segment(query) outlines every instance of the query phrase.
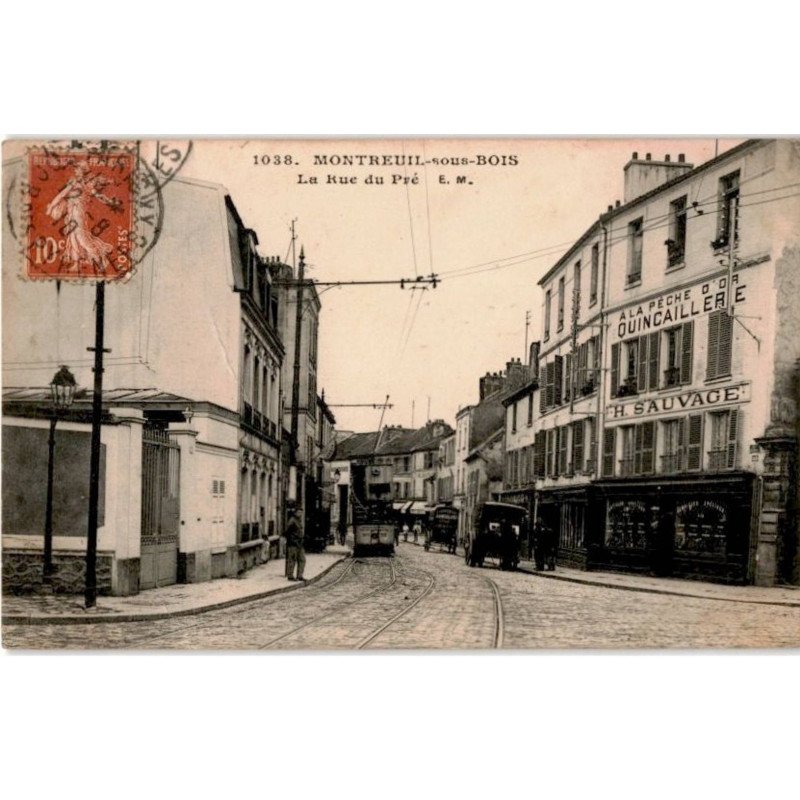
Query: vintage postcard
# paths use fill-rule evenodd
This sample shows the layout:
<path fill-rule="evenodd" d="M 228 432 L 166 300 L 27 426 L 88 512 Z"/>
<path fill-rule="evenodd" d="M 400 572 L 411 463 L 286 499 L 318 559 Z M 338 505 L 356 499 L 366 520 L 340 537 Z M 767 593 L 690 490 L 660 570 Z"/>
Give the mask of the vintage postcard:
<path fill-rule="evenodd" d="M 114 140 L 5 140 L 2 174 L 2 641 L 11 649 L 264 650 L 394 650 L 800 648 L 800 520 L 798 500 L 800 413 L 800 139 L 277 139 Z"/>

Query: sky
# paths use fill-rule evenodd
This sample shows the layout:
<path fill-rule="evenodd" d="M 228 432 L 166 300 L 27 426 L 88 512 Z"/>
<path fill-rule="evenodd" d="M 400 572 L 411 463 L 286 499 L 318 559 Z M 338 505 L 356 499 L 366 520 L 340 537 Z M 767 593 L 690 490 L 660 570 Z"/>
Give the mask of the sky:
<path fill-rule="evenodd" d="M 308 277 L 321 281 L 401 279 L 437 273 L 443 282 L 420 292 L 393 286 L 350 286 L 321 289 L 318 386 L 333 407 L 339 430 L 376 430 L 382 411 L 369 408 L 342 408 L 339 404 L 378 404 L 390 399 L 382 424 L 418 426 L 439 417 L 453 424 L 457 410 L 478 400 L 478 379 L 488 371 L 499 371 L 512 357 L 524 359 L 526 311 L 531 314 L 528 342 L 540 338 L 542 297 L 536 282 L 607 207 L 623 197 L 623 168 L 633 153 L 652 153 L 654 160 L 683 153 L 696 166 L 740 142 L 732 139 L 471 139 L 251 140 L 196 140 L 180 175 L 225 185 L 246 224 L 257 232 L 261 254 L 290 260 L 290 224 L 296 219 L 297 246 L 305 249 Z M 349 157 L 363 156 L 364 166 L 331 163 Z M 391 163 L 369 166 L 369 156 Z M 397 165 L 395 157 L 408 157 L 412 164 Z"/>

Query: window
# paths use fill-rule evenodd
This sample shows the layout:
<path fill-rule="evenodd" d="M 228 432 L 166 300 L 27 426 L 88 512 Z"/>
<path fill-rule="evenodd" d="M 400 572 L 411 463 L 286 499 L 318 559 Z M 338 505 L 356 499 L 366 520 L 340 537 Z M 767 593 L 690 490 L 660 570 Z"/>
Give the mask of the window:
<path fill-rule="evenodd" d="M 596 359 L 597 351 L 597 341 L 596 337 L 592 337 L 577 347 L 577 360 L 575 390 L 577 395 L 586 396 L 592 393 L 596 389 L 598 384 L 596 371 L 597 367 Z"/>
<path fill-rule="evenodd" d="M 424 469 L 432 469 L 434 466 L 434 453 L 431 451 L 429 451 L 424 453 Z"/>
<path fill-rule="evenodd" d="M 549 339 L 550 335 L 551 300 L 551 291 L 548 289 L 545 294 L 544 324 L 544 337 L 545 341 Z"/>
<path fill-rule="evenodd" d="M 708 468 L 712 470 L 720 470 L 733 469 L 737 462 L 737 451 L 739 420 L 739 409 L 733 409 L 720 412 L 715 412 L 710 414 L 711 439 L 710 444 Z"/>
<path fill-rule="evenodd" d="M 563 357 L 556 355 L 553 361 L 540 368 L 540 412 L 543 413 L 548 409 L 562 404 L 563 391 Z"/>
<path fill-rule="evenodd" d="M 708 338 L 706 379 L 709 380 L 730 375 L 732 358 L 732 332 L 733 316 L 728 314 L 723 308 L 710 314 L 708 318 Z"/>
<path fill-rule="evenodd" d="M 660 471 L 664 473 L 673 473 L 685 470 L 685 461 L 683 457 L 684 431 L 685 419 L 665 420 L 661 424 L 663 448 L 661 458 Z"/>
<path fill-rule="evenodd" d="M 693 321 L 669 329 L 663 332 L 663 346 L 665 353 L 665 367 L 663 377 L 663 387 L 667 388 L 691 383 L 692 375 Z"/>
<path fill-rule="evenodd" d="M 514 402 L 511 407 L 511 417 L 512 433 L 515 433 L 517 430 L 517 404 L 518 403 Z"/>
<path fill-rule="evenodd" d="M 687 197 L 684 196 L 670 203 L 669 230 L 669 237 L 666 242 L 668 258 L 667 263 L 669 269 L 684 263 L 686 242 L 687 216 Z"/>
<path fill-rule="evenodd" d="M 635 426 L 629 425 L 620 427 L 621 441 L 621 457 L 619 463 L 619 475 L 624 477 L 634 475 L 635 433 Z"/>
<path fill-rule="evenodd" d="M 576 324 L 580 310 L 581 286 L 581 262 L 577 261 L 574 266 L 573 273 L 573 306 L 572 317 Z"/>
<path fill-rule="evenodd" d="M 589 306 L 593 305 L 597 302 L 598 290 L 599 258 L 599 244 L 595 243 L 592 247 L 591 254 L 590 292 L 590 297 Z"/>
<path fill-rule="evenodd" d="M 641 281 L 642 266 L 643 226 L 643 217 L 629 223 L 628 228 L 628 260 L 627 283 L 628 287 Z"/>
<path fill-rule="evenodd" d="M 592 417 L 588 417 L 585 421 L 584 439 L 585 461 L 583 467 L 586 474 L 591 474 L 595 472 L 597 467 L 596 461 L 597 443 L 596 419 Z"/>
<path fill-rule="evenodd" d="M 611 397 L 621 397 L 635 395 L 640 392 L 659 389 L 660 333 L 653 333 L 613 344 L 611 350 Z"/>
<path fill-rule="evenodd" d="M 732 230 L 734 238 L 734 245 L 738 243 L 739 178 L 739 170 L 719 179 L 719 209 L 717 231 L 717 239 L 711 244 L 715 248 L 721 248 L 729 245 L 729 238 Z"/>
<path fill-rule="evenodd" d="M 533 393 L 528 395 L 527 412 L 527 425 L 528 427 L 532 426 L 533 422 Z"/>
<path fill-rule="evenodd" d="M 557 331 L 562 331 L 564 326 L 565 293 L 565 279 L 563 275 L 559 278 L 558 287 L 558 308 Z"/>
<path fill-rule="evenodd" d="M 567 458 L 568 458 L 568 442 L 569 426 L 565 425 L 557 428 L 558 440 L 558 475 L 567 475 L 569 470 Z"/>
<path fill-rule="evenodd" d="M 621 458 L 619 464 L 619 475 L 624 476 L 644 475 L 653 473 L 654 467 L 655 437 L 655 422 L 650 421 L 633 425 L 621 426 Z"/>

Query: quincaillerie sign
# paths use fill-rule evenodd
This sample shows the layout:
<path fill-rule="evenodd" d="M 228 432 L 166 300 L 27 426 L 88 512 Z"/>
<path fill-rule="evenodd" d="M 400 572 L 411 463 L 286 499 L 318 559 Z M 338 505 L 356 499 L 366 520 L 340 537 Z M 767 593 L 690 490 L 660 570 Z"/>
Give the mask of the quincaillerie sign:
<path fill-rule="evenodd" d="M 689 287 L 668 292 L 642 303 L 621 310 L 613 327 L 618 338 L 622 339 L 660 329 L 666 326 L 673 326 L 726 307 L 728 295 L 727 276 Z M 740 282 L 738 274 L 733 274 L 731 302 L 734 305 L 746 302 L 747 294 L 747 285 Z"/>
<path fill-rule="evenodd" d="M 722 407 L 741 404 L 750 400 L 750 382 L 717 386 L 657 397 L 617 403 L 607 406 L 606 413 L 610 420 L 641 418 L 660 415 L 672 415 L 684 412 L 699 412 L 709 409 L 713 410 Z"/>

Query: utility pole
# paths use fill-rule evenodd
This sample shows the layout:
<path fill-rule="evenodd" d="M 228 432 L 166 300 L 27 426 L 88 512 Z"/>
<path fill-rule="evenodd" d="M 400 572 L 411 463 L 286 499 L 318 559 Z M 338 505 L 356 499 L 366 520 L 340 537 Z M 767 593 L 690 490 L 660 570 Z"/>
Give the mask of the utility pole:
<path fill-rule="evenodd" d="M 301 246 L 298 270 L 298 281 L 296 292 L 295 334 L 293 372 L 291 418 L 290 467 L 294 467 L 295 491 L 295 500 L 300 501 L 299 483 L 297 472 L 297 463 L 299 412 L 300 375 L 301 344 L 302 338 L 302 314 L 304 298 L 304 289 L 305 261 L 304 250 Z M 293 220 L 292 225 L 292 238 L 293 260 L 294 261 L 295 236 Z"/>
<path fill-rule="evenodd" d="M 427 398 L 427 421 L 430 421 L 431 417 L 430 412 L 431 401 L 431 397 L 429 395 Z"/>
<path fill-rule="evenodd" d="M 523 362 L 528 363 L 529 359 L 528 350 L 528 344 L 529 330 L 531 314 L 530 310 L 527 310 L 525 316 L 525 337 L 524 339 L 525 343 L 524 345 Z"/>
<path fill-rule="evenodd" d="M 94 385 L 93 389 L 89 500 L 85 578 L 85 608 L 93 608 L 96 604 L 97 592 L 96 569 L 100 461 L 101 445 L 103 367 L 103 354 L 111 350 L 104 350 L 104 307 L 105 281 L 99 279 L 96 285 L 96 320 L 95 347 L 86 349 L 94 352 Z"/>

